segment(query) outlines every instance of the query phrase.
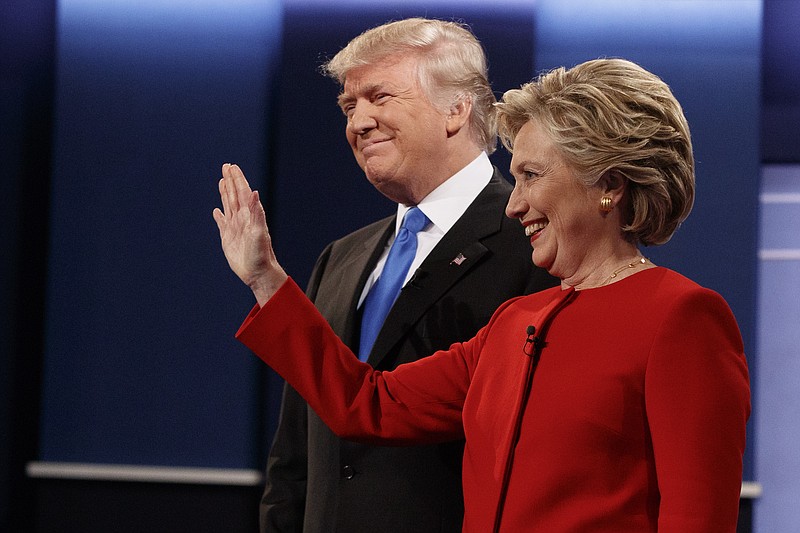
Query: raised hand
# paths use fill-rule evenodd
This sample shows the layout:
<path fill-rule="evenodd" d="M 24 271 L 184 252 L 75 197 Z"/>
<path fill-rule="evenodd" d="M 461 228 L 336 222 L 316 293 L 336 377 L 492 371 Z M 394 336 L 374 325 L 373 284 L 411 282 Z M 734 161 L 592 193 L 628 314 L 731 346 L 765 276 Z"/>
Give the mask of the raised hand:
<path fill-rule="evenodd" d="M 218 182 L 223 209 L 214 208 L 213 217 L 219 228 L 223 251 L 231 269 L 246 284 L 251 288 L 259 304 L 263 305 L 274 294 L 288 277 L 277 261 L 272 246 L 264 211 L 257 192 L 251 189 L 242 171 L 237 165 L 225 164 L 222 168 L 222 179 Z"/>

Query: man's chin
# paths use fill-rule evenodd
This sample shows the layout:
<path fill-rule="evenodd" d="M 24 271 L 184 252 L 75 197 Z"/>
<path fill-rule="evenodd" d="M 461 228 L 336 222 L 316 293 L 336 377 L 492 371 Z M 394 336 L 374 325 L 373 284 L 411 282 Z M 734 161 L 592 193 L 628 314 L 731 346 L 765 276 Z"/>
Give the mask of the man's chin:
<path fill-rule="evenodd" d="M 407 205 L 412 205 L 415 203 L 407 187 L 404 187 L 402 183 L 395 180 L 388 179 L 380 180 L 374 180 L 368 177 L 368 179 L 373 186 L 384 196 L 395 203 L 401 203 Z"/>

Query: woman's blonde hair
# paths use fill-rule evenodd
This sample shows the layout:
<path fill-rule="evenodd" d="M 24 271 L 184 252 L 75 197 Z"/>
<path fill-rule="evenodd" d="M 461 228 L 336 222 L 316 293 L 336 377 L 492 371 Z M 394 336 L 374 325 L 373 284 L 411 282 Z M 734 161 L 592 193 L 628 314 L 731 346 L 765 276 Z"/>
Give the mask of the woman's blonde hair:
<path fill-rule="evenodd" d="M 352 40 L 348 45 L 322 66 L 322 72 L 343 84 L 348 71 L 359 66 L 374 64 L 392 56 L 410 56 L 418 58 L 418 81 L 429 101 L 434 105 L 447 109 L 461 99 L 468 98 L 472 105 L 470 125 L 477 145 L 489 153 L 493 152 L 496 146 L 495 97 L 489 84 L 487 63 L 484 51 L 478 40 L 465 25 L 454 22 L 421 18 L 409 18 L 388 23 L 368 30 Z"/>
<path fill-rule="evenodd" d="M 626 219 L 622 229 L 630 240 L 646 245 L 662 244 L 668 241 L 692 208 L 695 191 L 694 162 L 689 128 L 681 107 L 669 88 L 660 78 L 632 62 L 621 59 L 599 59 L 580 64 L 570 69 L 556 68 L 517 89 L 507 91 L 497 105 L 499 134 L 504 146 L 513 151 L 514 138 L 525 123 L 532 120 L 541 126 L 588 187 L 592 186 L 608 171 L 628 179 L 629 200 L 625 208 Z"/>

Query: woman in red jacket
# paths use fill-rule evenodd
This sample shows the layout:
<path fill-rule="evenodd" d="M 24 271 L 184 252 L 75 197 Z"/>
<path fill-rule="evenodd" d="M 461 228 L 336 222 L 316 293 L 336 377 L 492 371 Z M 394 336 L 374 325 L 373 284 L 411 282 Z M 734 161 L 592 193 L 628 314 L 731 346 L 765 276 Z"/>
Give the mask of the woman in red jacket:
<path fill-rule="evenodd" d="M 533 249 L 532 261 L 563 281 L 559 287 L 506 302 L 474 338 L 391 372 L 379 372 L 360 362 L 339 340 L 281 268 L 273 253 L 262 207 L 238 167 L 225 164 L 220 189 L 224 211 L 214 210 L 225 253 L 233 270 L 251 287 L 258 302 L 236 336 L 286 379 L 335 432 L 348 439 L 395 445 L 430 443 L 466 437 L 462 476 L 465 502 L 464 532 L 735 532 L 737 519 L 746 423 L 750 411 L 748 373 L 740 334 L 732 313 L 721 296 L 668 269 L 656 266 L 640 254 L 638 246 L 664 244 L 690 212 L 694 195 L 694 168 L 689 129 L 679 104 L 661 79 L 625 59 L 602 59 L 552 71 L 505 95 L 497 110 L 501 138 L 511 152 L 515 186 L 506 213 L 522 222 Z"/>

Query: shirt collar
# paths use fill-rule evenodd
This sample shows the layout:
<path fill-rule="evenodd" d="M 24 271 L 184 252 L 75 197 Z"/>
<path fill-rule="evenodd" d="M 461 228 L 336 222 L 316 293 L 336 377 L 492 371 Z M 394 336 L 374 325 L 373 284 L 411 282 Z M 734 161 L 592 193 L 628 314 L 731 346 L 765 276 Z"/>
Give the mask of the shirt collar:
<path fill-rule="evenodd" d="M 481 152 L 475 159 L 440 185 L 425 197 L 417 206 L 442 234 L 447 233 L 456 222 L 490 181 L 494 172 L 493 167 L 486 152 Z M 396 234 L 399 229 L 405 214 L 411 207 L 398 203 L 396 227 Z"/>

